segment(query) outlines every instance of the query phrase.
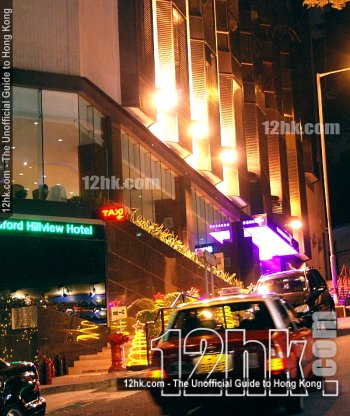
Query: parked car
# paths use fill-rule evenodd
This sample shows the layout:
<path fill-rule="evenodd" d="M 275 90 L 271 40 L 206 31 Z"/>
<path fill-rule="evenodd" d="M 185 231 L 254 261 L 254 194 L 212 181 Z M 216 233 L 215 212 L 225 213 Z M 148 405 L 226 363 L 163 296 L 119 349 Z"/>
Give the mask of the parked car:
<path fill-rule="evenodd" d="M 308 324 L 312 324 L 312 313 L 318 311 L 331 311 L 335 309 L 334 302 L 329 292 L 327 284 L 317 269 L 312 268 L 308 268 L 304 270 L 290 270 L 261 276 L 257 283 L 255 291 L 261 294 L 271 293 L 272 292 L 280 295 L 292 305 L 299 316 L 303 317 Z"/>
<path fill-rule="evenodd" d="M 252 386 L 251 395 L 262 393 L 264 380 L 294 381 L 297 393 L 301 387 L 299 380 L 312 378 L 312 365 L 315 359 L 312 352 L 313 338 L 310 329 L 302 326 L 301 321 L 287 302 L 277 295 L 235 295 L 200 301 L 180 306 L 171 316 L 167 330 L 152 348 L 151 359 L 151 367 L 147 376 L 152 380 L 158 379 L 163 382 L 163 386 L 153 385 L 150 391 L 155 401 L 162 409 L 164 415 L 186 415 L 186 406 L 203 405 L 203 397 L 218 394 L 217 380 L 226 381 L 231 392 L 240 392 L 248 386 L 240 384 L 243 380 L 261 381 L 259 385 Z M 275 407 L 277 402 L 293 413 L 301 412 L 302 407 L 302 396 L 289 396 L 284 398 L 268 397 L 267 402 Z M 229 403 L 234 399 L 225 393 L 220 396 L 220 404 Z M 213 383 L 198 389 L 199 381 L 206 381 L 214 379 Z M 291 344 L 291 353 L 288 353 L 288 337 L 296 342 Z M 297 341 L 306 342 L 304 354 Z M 166 394 L 178 395 L 180 397 L 171 397 Z M 246 357 L 248 351 L 248 371 Z M 187 381 L 191 382 L 187 386 L 183 383 Z M 226 331 L 228 330 L 247 330 L 245 331 Z M 303 370 L 300 370 L 299 359 Z M 245 397 L 239 397 L 240 402 Z M 195 396 L 188 397 L 188 393 Z"/>
<path fill-rule="evenodd" d="M 46 403 L 45 399 L 40 394 L 40 386 L 38 373 L 34 364 L 30 362 L 15 362 L 9 363 L 0 358 L 0 392 L 1 396 L 0 409 L 1 416 L 38 416 L 45 415 Z"/>

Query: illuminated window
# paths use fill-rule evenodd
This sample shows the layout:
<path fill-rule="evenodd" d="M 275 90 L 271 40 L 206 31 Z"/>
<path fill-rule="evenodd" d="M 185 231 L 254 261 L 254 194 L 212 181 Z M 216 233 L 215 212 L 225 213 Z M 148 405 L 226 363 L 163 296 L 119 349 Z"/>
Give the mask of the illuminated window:
<path fill-rule="evenodd" d="M 160 224 L 164 222 L 165 218 L 174 217 L 175 213 L 175 175 L 173 171 L 127 134 L 122 134 L 121 138 L 122 152 L 122 165 L 123 181 L 130 177 L 135 185 L 123 190 L 123 198 L 124 204 L 130 208 L 135 210 L 144 217 Z"/>
<path fill-rule="evenodd" d="M 105 117 L 89 103 L 74 93 L 14 87 L 13 94 L 14 99 L 13 104 L 14 129 L 13 146 L 13 189 L 15 198 L 57 201 L 65 201 L 70 198 L 81 195 L 79 182 L 81 176 L 97 174 L 105 175 L 105 153 L 103 136 Z"/>
<path fill-rule="evenodd" d="M 67 197 L 79 194 L 78 150 L 79 140 L 78 109 L 78 98 L 77 94 L 52 91 L 42 91 L 43 118 L 44 156 L 44 183 L 48 185 L 49 190 L 55 186 L 63 186 Z"/>
<path fill-rule="evenodd" d="M 16 184 L 23 189 L 21 196 L 31 199 L 33 190 L 37 189 L 39 184 L 43 183 L 42 138 L 41 105 L 41 95 L 39 90 L 34 89 L 13 87 L 13 105 L 14 109 L 13 114 L 13 172 L 14 198 L 20 197 L 16 190 Z"/>
<path fill-rule="evenodd" d="M 193 187 L 192 192 L 192 206 L 194 227 L 195 239 L 195 246 L 198 247 L 203 246 L 209 244 L 218 243 L 209 233 L 213 230 L 209 229 L 211 225 L 231 222 L 229 218 L 219 210 L 219 208 L 212 203 L 203 195 L 195 189 Z"/>

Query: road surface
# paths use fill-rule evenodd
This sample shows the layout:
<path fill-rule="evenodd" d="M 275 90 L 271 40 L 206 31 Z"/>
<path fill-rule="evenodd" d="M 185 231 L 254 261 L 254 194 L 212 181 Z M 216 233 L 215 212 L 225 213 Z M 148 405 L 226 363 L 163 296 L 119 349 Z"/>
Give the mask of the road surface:
<path fill-rule="evenodd" d="M 60 393 L 47 396 L 48 410 L 47 415 L 52 416 L 113 416 L 117 415 L 130 416 L 161 416 L 160 409 L 155 405 L 147 391 L 116 391 L 110 388 L 108 390 L 102 391 L 89 390 L 80 392 Z M 322 397 L 320 392 L 311 392 L 309 397 L 305 401 L 305 407 L 300 416 L 348 416 L 350 405 L 350 362 L 349 357 L 350 327 L 339 331 L 336 341 L 337 347 L 337 353 L 335 359 L 337 363 L 337 377 L 339 381 L 340 389 L 338 397 Z M 192 408 L 188 415 L 195 416 L 217 416 L 264 415 L 268 413 L 264 406 L 253 397 L 248 406 L 244 405 L 240 408 L 235 405 L 224 409 L 219 397 L 214 405 L 208 406 L 207 404 L 200 407 Z"/>

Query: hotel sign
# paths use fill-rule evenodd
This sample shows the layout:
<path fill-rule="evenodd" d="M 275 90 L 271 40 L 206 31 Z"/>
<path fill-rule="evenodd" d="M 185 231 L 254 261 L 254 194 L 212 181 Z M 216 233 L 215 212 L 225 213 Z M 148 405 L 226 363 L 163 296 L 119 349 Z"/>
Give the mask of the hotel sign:
<path fill-rule="evenodd" d="M 42 221 L 30 219 L 10 219 L 0 223 L 0 234 L 9 234 L 34 235 L 51 235 L 89 237 L 94 236 L 95 232 L 95 226 L 88 224 L 65 223 L 46 221 Z"/>

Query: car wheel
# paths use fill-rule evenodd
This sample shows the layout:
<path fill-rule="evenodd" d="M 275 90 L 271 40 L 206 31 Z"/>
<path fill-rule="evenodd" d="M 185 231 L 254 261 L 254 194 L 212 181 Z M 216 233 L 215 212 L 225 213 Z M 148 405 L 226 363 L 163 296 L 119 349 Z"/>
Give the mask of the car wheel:
<path fill-rule="evenodd" d="M 25 416 L 24 410 L 18 405 L 14 403 L 10 403 L 6 405 L 5 406 L 3 412 L 3 416 Z"/>

